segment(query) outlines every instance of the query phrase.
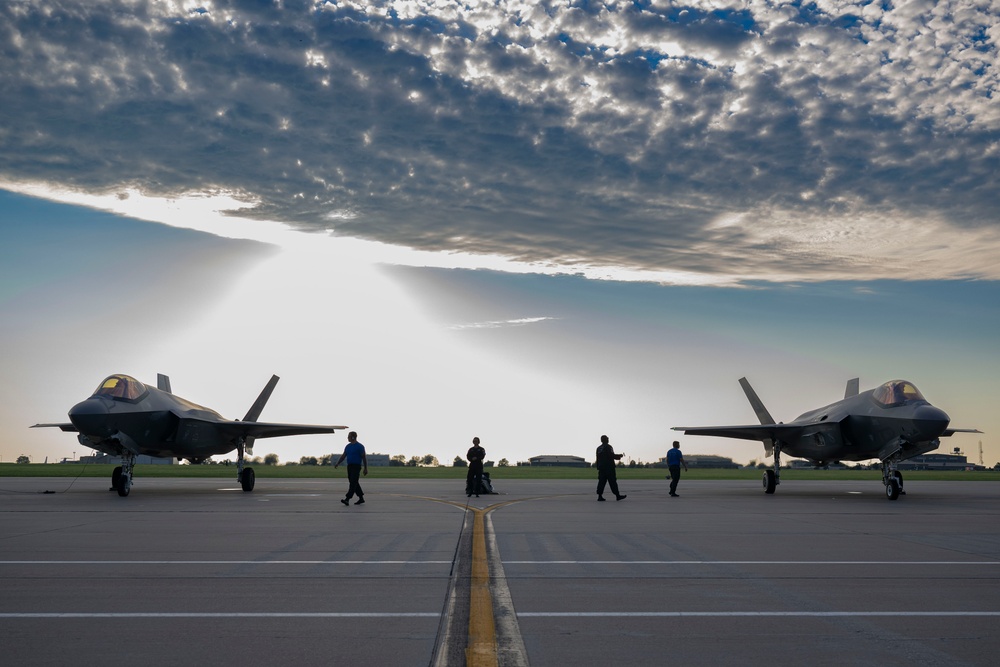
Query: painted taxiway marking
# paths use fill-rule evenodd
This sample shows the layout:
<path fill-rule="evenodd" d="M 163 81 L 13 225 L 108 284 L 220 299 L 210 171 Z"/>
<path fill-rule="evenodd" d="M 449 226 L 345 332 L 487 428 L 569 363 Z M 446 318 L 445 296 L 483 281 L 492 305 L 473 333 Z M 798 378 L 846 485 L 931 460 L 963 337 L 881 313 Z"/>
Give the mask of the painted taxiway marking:
<path fill-rule="evenodd" d="M 828 565 L 863 566 L 880 565 L 901 566 L 1000 566 L 1000 561 L 734 561 L 692 560 L 638 560 L 632 561 L 606 560 L 504 560 L 505 565 L 621 565 L 625 566 L 646 565 Z M 0 566 L 5 565 L 428 565 L 450 565 L 452 560 L 99 560 L 0 560 Z"/>
<path fill-rule="evenodd" d="M 484 515 L 487 510 L 469 508 L 474 512 L 472 547 L 473 548 L 470 599 L 470 614 L 466 655 L 466 666 L 471 667 L 497 667 L 498 663 L 496 633 L 492 598 L 490 590 L 490 579 L 484 527 Z"/>
<path fill-rule="evenodd" d="M 72 618 L 111 618 L 120 619 L 143 618 L 307 618 L 440 618 L 440 612 L 231 612 L 116 612 L 112 613 L 94 612 L 56 612 L 54 613 L 0 613 L 0 618 L 41 619 Z"/>
<path fill-rule="evenodd" d="M 408 496 L 452 506 L 473 513 L 471 572 L 469 579 L 469 619 L 465 652 L 465 667 L 498 667 L 502 660 L 504 665 L 519 666 L 528 664 L 526 654 L 516 621 L 516 617 L 505 582 L 502 564 L 494 543 L 491 550 L 487 545 L 487 532 L 485 526 L 491 512 L 515 503 L 554 497 L 546 496 L 523 498 L 503 501 L 481 508 L 446 499 L 417 496 Z M 501 626 L 502 636 L 498 640 L 497 623 L 494 613 L 494 594 L 501 605 L 505 605 L 501 611 Z M 446 650 L 437 664 L 448 665 Z M 491 553 L 495 564 L 494 573 L 490 572 Z"/>
<path fill-rule="evenodd" d="M 799 611 L 709 611 L 691 612 L 675 611 L 671 612 L 521 612 L 516 615 L 523 618 L 603 618 L 622 617 L 627 618 L 712 617 L 1000 617 L 1000 611 L 831 611 L 821 612 Z M 440 618 L 440 612 L 49 612 L 45 613 L 33 612 L 13 613 L 0 611 L 0 619 L 64 619 L 197 618 L 412 618 Z"/>
<path fill-rule="evenodd" d="M 629 566 L 638 565 L 839 565 L 862 566 L 880 565 L 903 566 L 995 566 L 1000 565 L 1000 561 L 819 561 L 756 561 L 670 560 L 638 560 L 632 561 L 610 560 L 505 560 L 504 564 L 561 565 L 625 565 Z"/>
<path fill-rule="evenodd" d="M 274 560 L 116 560 L 96 561 L 70 560 L 58 561 L 47 560 L 43 561 L 0 561 L 0 565 L 420 565 L 425 564 L 450 565 L 452 560 Z"/>
<path fill-rule="evenodd" d="M 583 618 L 604 618 L 615 617 L 638 618 L 689 617 L 1000 617 L 1000 611 L 916 611 L 912 612 L 900 611 L 834 611 L 820 612 L 798 611 L 755 611 L 685 612 L 519 612 L 517 617 L 528 618 L 562 617 Z"/>

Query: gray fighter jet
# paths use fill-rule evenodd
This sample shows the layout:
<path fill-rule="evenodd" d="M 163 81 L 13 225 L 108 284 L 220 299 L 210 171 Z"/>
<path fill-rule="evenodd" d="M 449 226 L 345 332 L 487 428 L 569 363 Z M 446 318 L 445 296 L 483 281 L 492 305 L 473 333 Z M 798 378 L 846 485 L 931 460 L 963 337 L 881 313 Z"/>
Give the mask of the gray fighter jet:
<path fill-rule="evenodd" d="M 254 439 L 305 434 L 332 433 L 347 426 L 268 423 L 256 421 L 280 378 L 273 375 L 242 421 L 229 420 L 212 410 L 172 394 L 169 377 L 158 373 L 158 386 L 154 388 L 127 375 L 117 374 L 104 379 L 92 396 L 72 407 L 68 414 L 71 423 L 36 424 L 32 427 L 57 427 L 67 432 L 77 432 L 80 444 L 108 454 L 121 457 L 122 465 L 115 468 L 112 475 L 112 487 L 121 496 L 129 496 L 136 457 L 141 454 L 156 457 L 173 457 L 199 463 L 214 455 L 237 451 L 237 480 L 246 492 L 252 491 L 255 483 L 254 469 L 245 465 L 244 452 L 252 454 Z"/>
<path fill-rule="evenodd" d="M 899 462 L 939 448 L 941 438 L 960 432 L 980 433 L 979 429 L 948 429 L 950 418 L 944 411 L 931 405 L 910 381 L 893 380 L 859 394 L 859 378 L 849 379 L 843 400 L 803 414 L 789 423 L 776 423 L 747 380 L 741 377 L 740 383 L 759 420 L 761 425 L 690 427 L 673 427 L 689 435 L 701 435 L 763 441 L 767 457 L 774 455 L 774 467 L 763 474 L 764 493 L 773 494 L 780 481 L 780 457 L 782 453 L 806 459 L 818 466 L 837 461 L 858 461 L 876 458 L 880 461 L 887 499 L 894 500 L 904 493 L 902 475 L 897 468 Z"/>

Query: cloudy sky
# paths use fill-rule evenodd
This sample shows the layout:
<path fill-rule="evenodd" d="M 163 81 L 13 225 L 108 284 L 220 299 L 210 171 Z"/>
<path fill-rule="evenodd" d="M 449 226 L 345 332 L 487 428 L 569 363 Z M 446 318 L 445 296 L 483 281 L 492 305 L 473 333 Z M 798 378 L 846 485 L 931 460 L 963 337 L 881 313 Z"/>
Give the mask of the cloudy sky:
<path fill-rule="evenodd" d="M 994 2 L 422 2 L 186 2 L 12 1 L 0 5 L 0 386 L 1 457 L 57 458 L 83 453 L 71 435 L 24 429 L 33 422 L 58 420 L 112 371 L 150 381 L 167 372 L 177 393 L 235 418 L 242 415 L 272 372 L 283 377 L 263 419 L 350 424 L 372 451 L 455 458 L 479 434 L 491 457 L 515 461 L 546 452 L 591 456 L 602 432 L 633 459 L 663 457 L 675 425 L 754 422 L 736 379 L 746 374 L 776 417 L 783 420 L 842 396 L 845 380 L 860 375 L 863 389 L 899 376 L 911 380 L 960 427 L 980 427 L 987 466 L 1000 460 L 996 381 L 1000 376 L 1000 62 L 1000 7 Z M 342 439 L 326 436 L 260 442 L 256 454 L 274 451 L 284 460 L 340 449 Z M 685 438 L 685 452 L 725 454 L 744 462 L 763 453 L 751 443 Z M 977 460 L 979 435 L 946 440 Z"/>

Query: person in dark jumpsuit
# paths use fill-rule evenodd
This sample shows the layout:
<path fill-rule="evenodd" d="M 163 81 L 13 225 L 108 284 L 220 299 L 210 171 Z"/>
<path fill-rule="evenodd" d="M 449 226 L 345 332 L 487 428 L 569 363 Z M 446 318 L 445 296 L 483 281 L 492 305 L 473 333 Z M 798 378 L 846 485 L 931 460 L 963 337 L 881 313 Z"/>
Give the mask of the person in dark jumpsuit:
<path fill-rule="evenodd" d="M 628 497 L 619 492 L 616 475 L 616 461 L 623 459 L 623 454 L 616 454 L 611 446 L 607 435 L 601 435 L 601 444 L 596 451 L 596 463 L 598 471 L 598 482 L 597 489 L 598 501 L 606 501 L 602 494 L 607 484 L 618 501 Z"/>
<path fill-rule="evenodd" d="M 469 462 L 469 470 L 467 476 L 467 497 L 471 497 L 474 492 L 478 498 L 483 473 L 484 461 L 486 454 L 485 449 L 480 446 L 480 439 L 477 437 L 473 437 L 473 446 L 467 451 L 467 458 Z"/>

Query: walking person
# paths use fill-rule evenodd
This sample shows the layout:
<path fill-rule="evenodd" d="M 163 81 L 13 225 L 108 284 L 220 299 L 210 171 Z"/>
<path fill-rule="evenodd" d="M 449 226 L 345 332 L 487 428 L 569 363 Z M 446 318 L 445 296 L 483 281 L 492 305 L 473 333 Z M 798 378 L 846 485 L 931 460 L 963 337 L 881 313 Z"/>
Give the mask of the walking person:
<path fill-rule="evenodd" d="M 668 450 L 666 458 L 671 480 L 669 496 L 674 497 L 679 497 L 676 490 L 680 477 L 680 469 L 682 465 L 687 472 L 688 467 L 683 457 L 680 447 L 679 441 L 673 441 L 672 445 L 672 449 Z"/>
<path fill-rule="evenodd" d="M 628 496 L 619 493 L 616 475 L 616 461 L 621 460 L 625 454 L 616 454 L 611 446 L 607 435 L 601 435 L 601 444 L 596 451 L 596 464 L 598 471 L 598 482 L 597 489 L 598 501 L 606 501 L 603 495 L 604 487 L 608 484 L 617 501 L 624 499 Z"/>
<path fill-rule="evenodd" d="M 339 460 L 333 467 L 337 468 L 346 458 L 349 486 L 347 494 L 341 501 L 345 506 L 349 505 L 351 498 L 357 494 L 358 500 L 354 503 L 357 505 L 364 504 L 364 493 L 359 482 L 361 472 L 367 477 L 368 467 L 366 453 L 364 445 L 357 441 L 357 434 L 354 430 L 348 434 L 348 442 Z"/>
<path fill-rule="evenodd" d="M 467 458 L 469 462 L 469 470 L 467 476 L 467 497 L 471 497 L 473 493 L 478 497 L 482 481 L 484 462 L 486 455 L 486 451 L 480 444 L 480 439 L 477 437 L 473 437 L 473 446 L 467 451 Z"/>

